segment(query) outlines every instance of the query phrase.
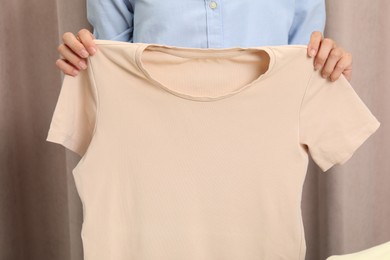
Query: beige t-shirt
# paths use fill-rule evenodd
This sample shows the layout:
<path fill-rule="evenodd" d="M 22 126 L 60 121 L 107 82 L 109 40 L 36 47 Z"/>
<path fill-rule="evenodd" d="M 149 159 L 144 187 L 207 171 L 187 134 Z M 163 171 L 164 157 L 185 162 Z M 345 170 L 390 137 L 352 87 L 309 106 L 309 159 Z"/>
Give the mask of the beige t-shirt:
<path fill-rule="evenodd" d="M 301 213 L 301 195 L 308 164 L 308 153 L 324 172 L 334 165 L 346 162 L 364 141 L 379 128 L 380 123 L 372 114 L 343 75 L 335 82 L 322 78 L 320 71 L 313 68 L 313 58 L 307 57 L 306 45 L 289 45 L 208 49 L 103 40 L 95 40 L 99 51 L 88 59 L 88 68 L 75 77 L 65 75 L 46 141 L 58 143 L 82 156 L 73 173 L 79 195 L 83 204 L 82 235 L 85 260 L 301 260 L 305 258 L 306 246 Z"/>

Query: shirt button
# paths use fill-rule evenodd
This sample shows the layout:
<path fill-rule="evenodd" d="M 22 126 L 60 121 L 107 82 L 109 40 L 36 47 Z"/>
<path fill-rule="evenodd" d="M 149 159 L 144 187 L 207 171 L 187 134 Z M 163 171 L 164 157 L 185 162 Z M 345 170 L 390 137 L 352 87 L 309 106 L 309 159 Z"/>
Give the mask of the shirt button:
<path fill-rule="evenodd" d="M 209 8 L 215 9 L 217 7 L 217 3 L 213 1 L 211 2 L 210 2 L 209 6 L 211 7 Z"/>

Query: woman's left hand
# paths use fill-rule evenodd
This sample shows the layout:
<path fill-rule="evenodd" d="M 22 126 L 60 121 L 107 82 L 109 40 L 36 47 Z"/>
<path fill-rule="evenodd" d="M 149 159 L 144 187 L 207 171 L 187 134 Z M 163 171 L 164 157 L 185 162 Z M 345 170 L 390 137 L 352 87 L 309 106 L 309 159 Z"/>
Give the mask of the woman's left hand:
<path fill-rule="evenodd" d="M 325 78 L 329 77 L 331 81 L 336 81 L 342 73 L 348 81 L 351 81 L 352 67 L 352 53 L 346 52 L 343 48 L 336 46 L 336 42 L 329 38 L 322 39 L 322 33 L 318 31 L 314 31 L 311 36 L 307 49 L 309 57 L 315 57 L 314 64 L 315 71 L 322 68 L 321 75 Z M 314 48 L 314 54 L 310 52 Z"/>

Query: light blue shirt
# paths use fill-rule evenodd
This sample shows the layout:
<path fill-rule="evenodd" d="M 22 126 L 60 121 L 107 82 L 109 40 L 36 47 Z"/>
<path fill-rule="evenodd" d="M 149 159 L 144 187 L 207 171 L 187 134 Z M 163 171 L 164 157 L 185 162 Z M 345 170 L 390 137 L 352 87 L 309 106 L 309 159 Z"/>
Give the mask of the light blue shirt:
<path fill-rule="evenodd" d="M 129 42 L 135 42 L 154 43 L 187 47 L 211 48 L 234 47 L 238 46 L 245 47 L 267 45 L 308 44 L 312 31 L 319 31 L 323 33 L 326 15 L 325 10 L 325 0 L 180 0 L 87 0 L 87 19 L 93 27 L 93 34 L 98 39 L 113 40 Z"/>

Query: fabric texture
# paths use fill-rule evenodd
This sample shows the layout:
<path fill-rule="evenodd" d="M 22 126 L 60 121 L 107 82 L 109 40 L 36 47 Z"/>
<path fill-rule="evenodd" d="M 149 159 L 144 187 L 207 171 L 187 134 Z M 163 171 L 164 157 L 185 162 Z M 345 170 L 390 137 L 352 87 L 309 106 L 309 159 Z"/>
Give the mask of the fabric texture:
<path fill-rule="evenodd" d="M 333 166 L 342 164 L 349 159 L 362 143 L 379 128 L 380 123 L 359 97 L 344 76 L 333 82 L 321 77 L 320 71 L 315 71 L 303 45 L 260 46 L 248 48 L 203 49 L 153 44 L 95 40 L 99 50 L 95 55 L 88 58 L 88 69 L 80 73 L 78 77 L 65 76 L 46 141 L 60 144 L 82 156 L 73 173 L 83 206 L 82 238 L 85 260 L 122 259 L 152 260 L 157 259 L 226 259 L 305 260 L 306 247 L 301 212 L 301 196 L 308 163 L 309 154 L 324 172 Z"/>
<path fill-rule="evenodd" d="M 208 48 L 233 47 L 239 46 L 243 47 L 267 45 L 296 44 L 307 44 L 313 31 L 324 31 L 326 17 L 325 0 L 295 0 L 273 1 L 246 0 L 232 1 L 212 0 L 180 1 L 166 0 L 162 1 L 146 0 L 115 0 L 105 1 L 87 0 L 87 14 L 88 20 L 93 27 L 93 33 L 97 39 L 118 41 L 155 43 L 188 47 Z M 276 16 L 278 21 L 274 22 Z"/>
<path fill-rule="evenodd" d="M 390 259 L 390 241 L 388 242 L 382 243 L 364 250 L 348 254 L 342 255 L 334 255 L 327 258 L 326 260 L 386 260 Z"/>

